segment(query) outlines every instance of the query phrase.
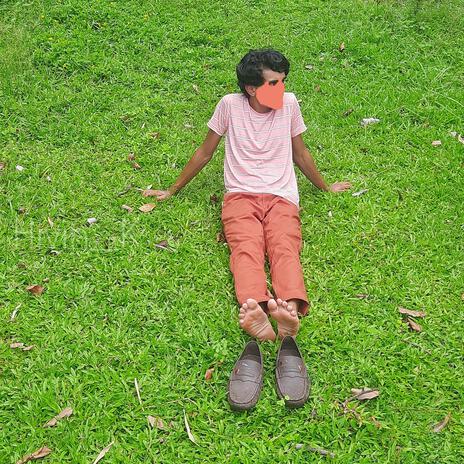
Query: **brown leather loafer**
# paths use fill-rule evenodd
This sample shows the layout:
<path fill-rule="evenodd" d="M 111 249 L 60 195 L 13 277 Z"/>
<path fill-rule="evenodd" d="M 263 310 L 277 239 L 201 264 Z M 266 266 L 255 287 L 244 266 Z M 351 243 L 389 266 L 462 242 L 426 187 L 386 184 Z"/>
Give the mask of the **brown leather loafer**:
<path fill-rule="evenodd" d="M 232 409 L 237 410 L 247 410 L 253 408 L 257 403 L 262 388 L 263 378 L 263 367 L 262 356 L 258 344 L 254 341 L 249 341 L 245 347 L 240 357 L 237 361 L 231 373 L 228 386 L 228 400 Z"/>
<path fill-rule="evenodd" d="M 284 398 L 285 402 L 288 407 L 295 408 L 303 406 L 308 398 L 310 390 L 310 381 L 303 358 L 294 338 L 289 335 L 283 338 L 277 357 L 276 368 L 276 378 L 277 392 L 280 398 Z"/>

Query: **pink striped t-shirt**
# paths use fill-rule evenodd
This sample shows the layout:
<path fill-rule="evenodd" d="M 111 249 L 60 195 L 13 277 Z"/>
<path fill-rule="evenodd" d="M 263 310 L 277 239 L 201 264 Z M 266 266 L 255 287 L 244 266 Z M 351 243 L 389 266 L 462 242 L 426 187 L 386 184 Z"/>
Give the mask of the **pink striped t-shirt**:
<path fill-rule="evenodd" d="M 299 197 L 292 157 L 292 146 L 291 139 L 307 129 L 302 116 L 299 104 L 294 93 L 285 91 L 283 107 L 277 110 L 272 110 L 266 113 L 259 113 L 251 107 L 246 97 L 241 93 L 233 93 L 223 96 L 216 106 L 215 111 L 206 125 L 222 137 L 226 132 L 224 168 L 224 180 L 226 191 L 233 192 L 271 193 L 285 198 L 299 206 Z"/>

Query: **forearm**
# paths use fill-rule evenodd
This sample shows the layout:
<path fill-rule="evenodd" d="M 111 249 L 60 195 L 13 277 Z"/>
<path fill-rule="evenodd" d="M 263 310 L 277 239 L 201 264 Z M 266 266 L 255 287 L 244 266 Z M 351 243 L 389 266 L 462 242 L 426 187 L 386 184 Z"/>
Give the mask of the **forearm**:
<path fill-rule="evenodd" d="M 311 155 L 307 148 L 304 153 L 301 157 L 295 157 L 294 162 L 307 178 L 318 188 L 325 191 L 329 191 L 329 188 L 325 182 L 322 176 L 319 172 Z"/>
<path fill-rule="evenodd" d="M 206 156 L 201 150 L 197 150 L 192 157 L 186 165 L 177 179 L 168 190 L 171 194 L 175 194 L 180 190 L 192 179 L 201 171 L 206 164 L 210 161 L 211 157 Z"/>

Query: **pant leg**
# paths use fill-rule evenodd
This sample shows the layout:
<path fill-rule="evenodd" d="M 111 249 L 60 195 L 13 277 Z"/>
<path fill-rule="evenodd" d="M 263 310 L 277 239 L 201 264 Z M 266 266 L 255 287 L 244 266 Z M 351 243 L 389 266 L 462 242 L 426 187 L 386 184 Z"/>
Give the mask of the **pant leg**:
<path fill-rule="evenodd" d="M 303 272 L 299 256 L 302 248 L 301 222 L 298 207 L 290 201 L 278 196 L 270 196 L 263 221 L 266 250 L 269 260 L 273 287 L 277 297 L 284 300 L 295 299 L 302 299 L 304 303 L 300 305 L 299 312 L 303 315 L 307 314 L 309 304 L 304 282 Z"/>
<path fill-rule="evenodd" d="M 233 275 L 236 295 L 238 301 L 241 306 L 248 298 L 253 298 L 258 302 L 269 301 L 265 269 L 265 246 L 262 219 L 263 215 L 258 196 L 250 194 L 228 193 L 224 197 L 221 216 L 225 236 L 230 249 L 230 269 Z"/>

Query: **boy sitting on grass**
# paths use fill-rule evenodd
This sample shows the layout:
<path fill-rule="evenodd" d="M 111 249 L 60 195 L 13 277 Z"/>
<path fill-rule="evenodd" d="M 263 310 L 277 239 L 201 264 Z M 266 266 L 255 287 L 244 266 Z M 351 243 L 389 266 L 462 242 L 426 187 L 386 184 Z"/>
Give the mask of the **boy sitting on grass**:
<path fill-rule="evenodd" d="M 277 335 L 280 339 L 287 335 L 295 337 L 299 329 L 298 313 L 306 315 L 309 307 L 299 255 L 302 247 L 301 224 L 299 213 L 299 197 L 293 163 L 297 165 L 306 177 L 319 189 L 332 192 L 343 192 L 351 187 L 350 182 L 337 182 L 328 186 L 317 169 L 310 153 L 306 148 L 301 135 L 306 129 L 295 93 L 285 92 L 284 82 L 289 72 L 290 64 L 282 54 L 271 49 L 249 50 L 235 69 L 241 93 L 227 94 L 219 101 L 211 118 L 208 122 L 209 131 L 202 145 L 198 148 L 173 185 L 167 190 L 146 190 L 143 196 L 155 196 L 159 200 L 166 200 L 185 186 L 211 159 L 223 135 L 227 133 L 224 166 L 225 192 L 221 216 L 225 236 L 230 248 L 230 269 L 233 275 L 236 295 L 239 303 L 239 324 L 250 336 L 261 340 L 276 340 L 276 335 L 268 316 L 277 321 Z M 264 266 L 266 252 L 269 259 L 273 290 L 278 298 L 274 299 L 267 288 Z"/>

